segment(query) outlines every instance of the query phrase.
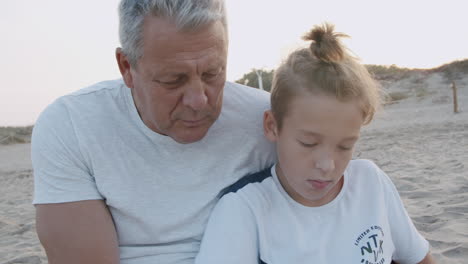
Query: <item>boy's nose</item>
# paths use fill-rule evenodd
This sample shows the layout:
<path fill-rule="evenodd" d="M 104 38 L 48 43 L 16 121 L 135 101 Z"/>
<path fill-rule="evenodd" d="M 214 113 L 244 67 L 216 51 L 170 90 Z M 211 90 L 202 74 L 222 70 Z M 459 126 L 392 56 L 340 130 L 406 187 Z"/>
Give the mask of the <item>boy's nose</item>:
<path fill-rule="evenodd" d="M 316 162 L 316 168 L 321 170 L 325 173 L 327 173 L 335 169 L 335 167 L 334 160 L 330 158 L 323 158 L 325 159 L 320 159 L 320 160 Z"/>

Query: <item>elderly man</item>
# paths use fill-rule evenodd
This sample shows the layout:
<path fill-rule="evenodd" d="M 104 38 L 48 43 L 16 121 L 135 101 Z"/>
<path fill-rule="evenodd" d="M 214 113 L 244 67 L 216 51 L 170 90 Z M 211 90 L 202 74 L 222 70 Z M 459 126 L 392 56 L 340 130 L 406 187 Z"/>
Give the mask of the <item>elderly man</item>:
<path fill-rule="evenodd" d="M 122 48 L 117 48 L 116 57 L 123 80 L 105 81 L 60 98 L 50 105 L 41 115 L 34 128 L 32 150 L 35 185 L 34 203 L 37 210 L 37 231 L 51 264 L 62 263 L 127 263 L 131 264 L 178 263 L 192 263 L 197 252 L 207 219 L 221 189 L 234 182 L 247 173 L 260 170 L 272 164 L 275 158 L 273 148 L 262 136 L 262 114 L 269 106 L 268 93 L 226 82 L 227 34 L 226 14 L 223 0 L 123 0 L 120 5 L 120 37 Z"/>

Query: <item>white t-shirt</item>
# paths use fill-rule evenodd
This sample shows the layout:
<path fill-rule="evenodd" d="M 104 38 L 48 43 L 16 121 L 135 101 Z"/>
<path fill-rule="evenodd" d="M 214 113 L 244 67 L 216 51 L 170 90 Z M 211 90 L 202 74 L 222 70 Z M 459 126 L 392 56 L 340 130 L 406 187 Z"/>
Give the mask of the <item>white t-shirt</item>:
<path fill-rule="evenodd" d="M 375 264 L 391 263 L 392 259 L 400 263 L 417 263 L 425 257 L 429 250 L 429 244 L 418 232 L 409 218 L 396 189 L 388 176 L 369 160 L 352 160 L 344 173 L 344 183 L 341 191 L 333 201 L 320 207 L 306 207 L 296 202 L 287 194 L 278 180 L 274 167 L 246 177 L 229 187 L 213 211 L 208 224 L 195 264 L 249 264 L 266 263 L 270 264 L 339 263 L 352 263 Z"/>
<path fill-rule="evenodd" d="M 193 263 L 209 214 L 216 203 L 219 191 L 250 172 L 260 170 L 272 165 L 275 159 L 274 148 L 263 136 L 262 121 L 264 111 L 269 108 L 269 93 L 228 82 L 224 89 L 223 107 L 219 117 L 202 140 L 191 144 L 180 144 L 168 137 L 154 132 L 144 125 L 138 114 L 129 88 L 120 80 L 99 83 L 60 98 L 48 107 L 41 115 L 34 128 L 32 140 L 32 156 L 35 184 L 34 204 L 60 203 L 75 201 L 99 199 L 105 200 L 113 217 L 119 239 L 120 255 L 122 264 Z"/>

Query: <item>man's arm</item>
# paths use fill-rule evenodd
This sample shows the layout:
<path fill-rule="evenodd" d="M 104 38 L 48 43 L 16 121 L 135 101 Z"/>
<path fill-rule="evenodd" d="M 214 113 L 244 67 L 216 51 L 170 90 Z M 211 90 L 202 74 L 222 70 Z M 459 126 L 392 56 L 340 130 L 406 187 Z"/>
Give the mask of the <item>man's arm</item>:
<path fill-rule="evenodd" d="M 36 223 L 37 233 L 42 245 L 45 249 L 50 264 L 77 264 L 88 263 L 115 264 L 119 264 L 119 252 L 117 236 L 112 217 L 103 200 L 88 200 L 86 201 L 52 204 L 40 204 L 36 205 Z"/>
<path fill-rule="evenodd" d="M 436 264 L 436 262 L 430 253 L 430 251 L 421 262 L 418 263 L 421 264 Z"/>

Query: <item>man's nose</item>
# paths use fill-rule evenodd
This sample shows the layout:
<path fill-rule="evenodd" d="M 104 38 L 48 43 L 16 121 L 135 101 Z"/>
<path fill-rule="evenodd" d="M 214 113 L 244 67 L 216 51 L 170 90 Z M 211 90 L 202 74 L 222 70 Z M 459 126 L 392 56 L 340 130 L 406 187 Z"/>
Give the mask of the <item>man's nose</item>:
<path fill-rule="evenodd" d="M 195 80 L 188 84 L 184 93 L 183 100 L 183 104 L 193 109 L 194 110 L 201 110 L 205 107 L 208 102 L 208 99 L 206 93 L 206 88 L 202 81 L 200 80 Z"/>

